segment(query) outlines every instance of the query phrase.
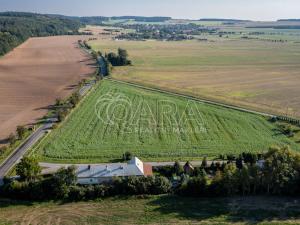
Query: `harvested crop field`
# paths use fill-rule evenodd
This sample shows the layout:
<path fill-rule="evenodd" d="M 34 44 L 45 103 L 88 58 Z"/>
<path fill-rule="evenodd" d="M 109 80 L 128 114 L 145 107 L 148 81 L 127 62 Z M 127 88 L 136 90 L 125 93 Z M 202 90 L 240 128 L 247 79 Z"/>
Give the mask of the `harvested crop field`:
<path fill-rule="evenodd" d="M 92 93 L 85 98 L 80 105 L 60 126 L 52 132 L 36 147 L 35 152 L 41 161 L 68 162 L 103 162 L 119 160 L 127 150 L 146 161 L 165 161 L 199 159 L 205 156 L 213 157 L 230 153 L 238 154 L 245 151 L 254 152 L 260 152 L 266 150 L 272 145 L 288 145 L 295 150 L 300 150 L 299 145 L 284 135 L 274 123 L 269 122 L 262 116 L 197 102 L 189 99 L 156 92 L 109 80 L 103 80 Z"/>
<path fill-rule="evenodd" d="M 0 139 L 2 143 L 5 142 L 5 138 L 11 133 L 15 131 L 16 126 L 30 124 L 35 122 L 47 112 L 47 106 L 52 105 L 57 97 L 63 98 L 69 95 L 80 80 L 88 77 L 95 69 L 88 65 L 92 63 L 90 58 L 77 47 L 77 40 L 82 39 L 82 36 L 55 36 L 57 37 L 32 38 L 27 41 L 5 56 L 0 59 Z"/>
<path fill-rule="evenodd" d="M 283 43 L 277 43 L 255 40 L 240 40 L 226 40 L 211 42 L 187 41 L 170 42 L 154 41 L 91 41 L 90 43 L 94 49 L 102 52 L 117 51 L 118 47 L 126 49 L 133 62 L 133 66 L 127 67 L 115 67 L 113 74 L 114 78 L 148 85 L 209 99 L 245 107 L 257 110 L 296 117 L 300 117 L 300 66 L 299 62 L 300 52 L 300 44 L 291 42 Z"/>

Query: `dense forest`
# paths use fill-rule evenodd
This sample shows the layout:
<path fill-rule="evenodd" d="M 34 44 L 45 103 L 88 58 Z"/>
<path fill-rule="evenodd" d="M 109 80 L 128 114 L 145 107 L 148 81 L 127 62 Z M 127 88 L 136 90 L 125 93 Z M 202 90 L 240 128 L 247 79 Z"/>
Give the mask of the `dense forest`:
<path fill-rule="evenodd" d="M 83 24 L 94 25 L 101 25 L 104 23 L 102 22 L 108 21 L 111 19 L 108 17 L 96 16 L 92 16 L 94 17 L 78 17 L 74 19 L 76 19 Z"/>
<path fill-rule="evenodd" d="M 76 34 L 81 25 L 79 21 L 74 20 L 58 16 L 52 15 L 45 15 L 30 13 L 9 12 L 0 13 L 0 56 L 5 54 L 17 46 L 25 41 L 30 37 L 37 37 L 57 35 Z"/>

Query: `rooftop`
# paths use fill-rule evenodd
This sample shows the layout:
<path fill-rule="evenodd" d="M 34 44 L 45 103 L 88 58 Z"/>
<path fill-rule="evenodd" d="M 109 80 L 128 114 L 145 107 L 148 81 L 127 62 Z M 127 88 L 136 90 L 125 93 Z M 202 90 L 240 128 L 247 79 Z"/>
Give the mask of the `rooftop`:
<path fill-rule="evenodd" d="M 149 166 L 145 164 L 140 160 L 136 157 L 135 157 L 127 163 L 120 163 L 104 165 L 87 165 L 77 166 L 76 172 L 79 179 L 80 178 L 94 178 L 107 177 L 128 176 L 137 176 L 152 175 L 152 170 Z"/>

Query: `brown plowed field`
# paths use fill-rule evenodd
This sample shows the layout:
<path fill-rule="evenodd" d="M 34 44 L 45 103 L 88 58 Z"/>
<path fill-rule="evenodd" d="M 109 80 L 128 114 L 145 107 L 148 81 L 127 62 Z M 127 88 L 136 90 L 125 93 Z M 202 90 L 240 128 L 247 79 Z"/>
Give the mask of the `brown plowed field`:
<path fill-rule="evenodd" d="M 11 133 L 15 131 L 16 126 L 30 124 L 35 122 L 47 112 L 46 107 L 54 103 L 57 97 L 63 98 L 69 95 L 80 80 L 87 77 L 94 72 L 94 68 L 90 66 L 93 62 L 84 52 L 77 47 L 77 40 L 82 39 L 82 36 L 55 36 L 57 37 L 34 38 L 30 39 L 8 54 L 0 59 L 0 139 L 3 145 L 3 140 Z"/>

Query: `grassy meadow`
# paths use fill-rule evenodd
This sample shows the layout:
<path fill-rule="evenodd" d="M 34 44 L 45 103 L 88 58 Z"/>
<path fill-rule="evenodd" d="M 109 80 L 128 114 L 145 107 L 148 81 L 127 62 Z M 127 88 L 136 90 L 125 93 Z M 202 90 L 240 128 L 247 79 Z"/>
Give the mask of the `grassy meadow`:
<path fill-rule="evenodd" d="M 103 52 L 117 51 L 118 47 L 127 49 L 134 66 L 115 68 L 112 76 L 117 79 L 136 82 L 147 85 L 189 94 L 200 97 L 242 106 L 253 109 L 297 117 L 300 117 L 300 72 L 299 58 L 300 54 L 300 44 L 293 41 L 282 43 L 259 40 L 244 40 L 239 37 L 242 35 L 233 35 L 229 38 L 209 37 L 209 41 L 185 41 L 175 42 L 153 41 L 127 41 L 99 40 L 89 42 L 94 49 Z M 272 31 L 277 33 L 269 37 L 276 39 L 300 38 L 297 31 Z M 267 33 L 262 38 L 268 39 Z M 254 29 L 247 32 L 260 31 Z"/>
<path fill-rule="evenodd" d="M 35 152 L 41 161 L 68 162 L 103 162 L 119 160 L 124 152 L 129 151 L 147 161 L 161 161 L 193 159 L 199 159 L 205 156 L 214 157 L 220 154 L 233 153 L 237 154 L 244 151 L 259 152 L 265 150 L 272 145 L 290 145 L 293 149 L 298 150 L 300 146 L 280 133 L 275 124 L 268 122 L 266 118 L 252 114 L 196 102 L 191 100 L 147 90 L 104 79 L 94 91 L 90 93 L 60 127 L 52 132 L 36 147 Z"/>
<path fill-rule="evenodd" d="M 19 202 L 0 200 L 0 225 L 25 224 L 55 224 L 59 225 L 84 224 L 103 224 L 112 225 L 145 224 L 153 225 L 164 224 L 181 224 L 185 225 L 192 224 L 208 224 L 213 225 L 220 224 L 224 225 L 231 224 L 242 225 L 246 224 L 269 225 L 285 225 L 300 224 L 299 217 L 300 210 L 298 202 L 298 199 L 267 197 L 224 198 L 210 199 L 201 198 L 197 199 L 193 198 L 184 198 L 172 196 L 147 196 L 145 197 L 124 197 L 110 198 L 96 201 L 72 203 L 39 203 Z"/>

